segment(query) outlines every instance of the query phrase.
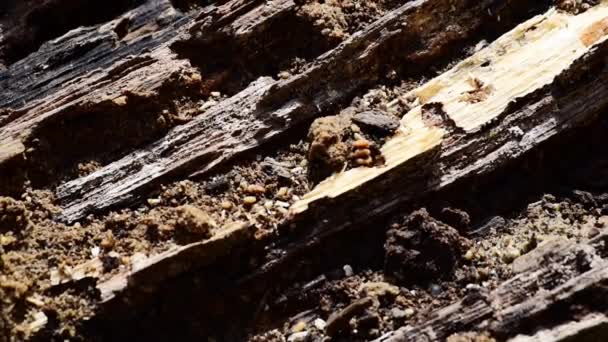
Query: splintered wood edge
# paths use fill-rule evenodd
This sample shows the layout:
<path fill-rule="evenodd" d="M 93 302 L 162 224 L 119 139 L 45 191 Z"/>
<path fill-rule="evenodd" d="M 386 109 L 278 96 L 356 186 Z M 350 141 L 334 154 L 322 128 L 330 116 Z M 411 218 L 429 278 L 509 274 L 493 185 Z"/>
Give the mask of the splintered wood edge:
<path fill-rule="evenodd" d="M 131 286 L 153 287 L 165 279 L 179 274 L 182 268 L 188 268 L 192 264 L 203 266 L 221 256 L 230 252 L 231 248 L 243 241 L 247 241 L 253 234 L 253 226 L 248 222 L 234 222 L 219 230 L 214 236 L 207 240 L 173 248 L 165 252 L 150 257 L 134 266 L 131 271 L 118 274 L 106 281 L 99 283 L 97 287 L 101 294 L 101 302 L 107 302 L 113 299 L 119 293 Z"/>
<path fill-rule="evenodd" d="M 416 106 L 402 118 L 400 130 L 380 149 L 387 162 L 384 166 L 371 168 L 356 168 L 331 176 L 289 208 L 293 216 L 305 212 L 311 203 L 324 198 L 335 198 L 350 191 L 441 144 L 447 134 L 444 129 L 430 125 L 422 120 L 422 105 L 432 103 L 441 104 L 446 115 L 461 130 L 467 133 L 474 133 L 487 123 L 498 117 L 507 110 L 510 103 L 553 83 L 556 77 L 568 69 L 572 63 L 605 39 L 608 34 L 608 1 L 604 0 L 600 4 L 585 12 L 575 16 L 552 9 L 521 24 L 472 56 L 463 61 L 450 70 L 411 92 L 416 98 Z"/>

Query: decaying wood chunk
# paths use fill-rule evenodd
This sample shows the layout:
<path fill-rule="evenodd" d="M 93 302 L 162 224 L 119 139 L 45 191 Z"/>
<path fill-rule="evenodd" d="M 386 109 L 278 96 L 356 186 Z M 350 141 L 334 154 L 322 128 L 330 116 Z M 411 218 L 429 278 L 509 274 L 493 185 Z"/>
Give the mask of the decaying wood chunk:
<path fill-rule="evenodd" d="M 382 153 L 386 161 L 386 167 L 350 170 L 324 182 L 292 208 L 296 213 L 304 211 L 310 203 L 323 198 L 336 198 L 376 178 L 387 175 L 394 169 L 402 166 L 409 160 L 437 148 L 444 151 L 437 162 L 445 170 L 437 186 L 441 187 L 462 176 L 462 172 L 472 172 L 476 169 L 492 167 L 492 160 L 482 160 L 480 154 L 487 153 L 485 148 L 477 144 L 483 139 L 483 132 L 494 135 L 490 145 L 502 144 L 502 156 L 488 154 L 486 158 L 511 158 L 531 148 L 547 138 L 537 129 L 549 130 L 549 126 L 525 131 L 525 121 L 521 126 L 516 123 L 516 117 L 535 114 L 514 110 L 515 103 L 526 104 L 531 112 L 549 111 L 546 124 L 560 120 L 558 113 L 575 118 L 575 113 L 568 113 L 562 108 L 543 107 L 543 102 L 552 101 L 556 107 L 559 102 L 569 106 L 569 99 L 578 89 L 568 89 L 568 84 L 576 82 L 577 73 L 584 72 L 586 61 L 600 55 L 607 33 L 597 26 L 608 18 L 608 5 L 604 3 L 578 16 L 573 16 L 552 10 L 545 14 L 531 19 L 445 73 L 412 92 L 417 106 L 407 113 L 402 120 L 400 131 L 382 147 Z M 453 165 L 448 161 L 464 147 L 471 152 L 477 150 L 471 164 L 465 167 L 461 160 L 458 165 Z M 485 88 L 486 96 L 483 101 L 470 101 L 461 96 Z M 439 105 L 441 114 L 439 118 L 429 117 L 427 113 L 431 105 Z M 600 100 L 601 95 L 596 93 L 586 96 L 594 106 Z M 591 44 L 586 38 L 591 30 L 595 35 Z M 562 94 L 553 94 L 551 88 L 563 88 Z M 508 145 L 499 136 L 511 137 Z M 596 114 L 591 110 L 581 115 Z M 501 125 L 501 120 L 512 125 Z M 507 131 L 499 131 L 499 126 Z M 603 103 L 594 108 L 600 109 Z"/>

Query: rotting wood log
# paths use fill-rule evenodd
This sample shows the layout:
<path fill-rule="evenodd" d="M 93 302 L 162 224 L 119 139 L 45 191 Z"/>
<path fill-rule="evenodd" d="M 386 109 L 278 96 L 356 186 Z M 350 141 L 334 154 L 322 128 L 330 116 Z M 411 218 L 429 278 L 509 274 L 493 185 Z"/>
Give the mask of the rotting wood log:
<path fill-rule="evenodd" d="M 608 15 L 608 1 L 577 17 L 553 10 L 527 21 L 449 71 L 412 92 L 418 103 L 402 120 L 401 131 L 382 148 L 388 165 L 376 168 L 356 168 L 334 176 L 324 182 L 291 208 L 292 214 L 285 236 L 271 247 L 284 253 L 241 279 L 242 283 L 273 272 L 297 258 L 300 252 L 317 244 L 322 240 L 363 222 L 388 214 L 399 205 L 469 178 L 479 176 L 504 166 L 552 138 L 573 128 L 593 122 L 608 105 L 608 74 L 603 57 L 608 50 L 605 32 L 597 36 L 595 29 Z M 167 279 L 162 267 L 140 269 L 142 279 Z M 483 101 L 469 101 L 471 93 L 493 89 Z M 563 43 L 569 49 L 536 49 L 536 45 L 547 46 L 554 40 Z M 155 263 L 170 264 L 179 262 L 179 256 L 172 260 L 156 259 Z M 536 82 L 522 92 L 520 86 L 529 84 L 528 79 Z M 481 77 L 487 88 L 475 86 L 481 84 L 473 77 Z M 116 292 L 125 291 L 128 287 L 111 287 Z M 596 37 L 592 42 L 586 39 L 590 33 Z M 522 61 L 545 61 L 529 65 Z M 486 70 L 488 59 L 493 66 Z M 369 193 L 380 194 L 370 199 Z M 133 273 L 122 277 L 135 277 Z M 154 288 L 156 281 L 148 285 Z"/>
<path fill-rule="evenodd" d="M 431 314 L 427 321 L 417 326 L 406 326 L 379 338 L 376 342 L 427 341 L 443 340 L 456 332 L 468 331 L 487 332 L 501 340 L 520 341 L 566 341 L 574 337 L 582 338 L 591 331 L 596 341 L 606 337 L 606 289 L 605 285 L 608 280 L 608 266 L 606 244 L 608 237 L 604 233 L 590 241 L 577 244 L 572 242 L 565 248 L 558 251 L 550 250 L 548 254 L 541 254 L 531 263 L 528 270 L 515 276 L 490 293 L 479 288 L 473 289 L 460 301 Z M 579 322 L 571 322 L 574 315 L 584 316 Z M 540 326 L 547 330 L 538 331 Z"/>
<path fill-rule="evenodd" d="M 89 175 L 66 183 L 57 188 L 56 194 L 62 206 L 61 220 L 72 222 L 90 213 L 135 201 L 143 193 L 165 179 L 194 172 L 194 176 L 205 174 L 217 166 L 282 134 L 295 125 L 319 116 L 352 97 L 361 88 L 374 82 L 386 68 L 407 68 L 407 64 L 430 56 L 441 57 L 444 51 L 457 41 L 465 39 L 484 23 L 496 19 L 486 14 L 503 1 L 486 1 L 477 3 L 471 7 L 467 1 L 448 2 L 444 1 L 418 0 L 409 2 L 385 15 L 335 48 L 318 57 L 306 71 L 287 80 L 278 81 L 268 78 L 260 78 L 247 88 L 187 123 L 174 129 L 161 139 L 116 161 Z M 439 33 L 444 26 L 455 27 L 454 33 Z M 421 47 L 409 48 L 415 42 L 424 42 Z M 394 53 L 394 49 L 403 49 L 405 56 Z M 445 14 L 435 19 L 437 13 Z"/>
<path fill-rule="evenodd" d="M 386 160 L 386 166 L 375 168 L 359 168 L 347 171 L 324 182 L 291 209 L 296 213 L 304 212 L 310 203 L 322 198 L 336 198 L 398 167 L 408 160 L 440 146 L 443 152 L 438 163 L 443 174 L 437 187 L 442 187 L 474 169 L 491 167 L 491 163 L 480 158 L 486 149 L 475 143 L 485 134 L 491 134 L 494 141 L 504 133 L 497 130 L 503 120 L 515 125 L 507 127 L 507 133 L 517 139 L 502 147 L 501 151 L 505 159 L 510 154 L 521 154 L 545 138 L 536 131 L 529 131 L 513 122 L 518 115 L 522 115 L 525 109 L 518 112 L 516 103 L 528 105 L 538 116 L 543 109 L 530 106 L 534 100 L 540 105 L 549 100 L 558 108 L 550 108 L 552 118 L 565 110 L 563 105 L 569 105 L 567 98 L 578 89 L 568 89 L 568 83 L 577 82 L 577 74 L 584 73 L 590 59 L 599 58 L 606 33 L 608 10 L 605 4 L 581 15 L 573 16 L 552 10 L 544 15 L 538 16 L 521 25 L 478 53 L 408 95 L 416 98 L 416 106 L 403 117 L 400 132 L 382 147 L 382 153 Z M 463 151 L 463 147 L 472 154 L 459 159 L 458 164 L 451 163 L 452 158 Z M 589 94 L 588 100 L 595 100 L 599 94 Z M 563 88 L 562 94 L 556 93 L 559 88 Z"/>
<path fill-rule="evenodd" d="M 354 169 L 332 177 L 291 208 L 292 218 L 273 248 L 286 252 L 252 273 L 244 275 L 243 281 L 272 272 L 298 255 L 299 251 L 360 222 L 389 213 L 399 204 L 425 194 L 502 167 L 548 140 L 574 127 L 591 122 L 608 105 L 606 81 L 606 1 L 579 16 L 552 11 L 527 22 L 441 76 L 404 97 L 417 99 L 403 119 L 399 133 L 381 149 L 388 163 L 383 167 Z M 425 55 L 442 56 L 441 50 L 470 34 L 487 18 L 472 22 L 459 35 L 433 39 L 435 26 L 424 32 L 429 43 L 400 60 L 386 51 L 409 42 L 413 33 L 396 24 L 405 17 L 414 22 L 442 2 L 416 1 L 397 9 L 341 45 L 318 58 L 307 72 L 284 81 L 263 77 L 205 114 L 241 115 L 236 122 L 249 120 L 257 129 L 247 126 L 245 138 L 229 135 L 225 130 L 215 136 L 203 132 L 218 132 L 225 116 L 204 122 L 198 118 L 174 129 L 164 138 L 90 176 L 70 182 L 58 191 L 66 190 L 67 220 L 74 220 L 94 211 L 128 203 L 148 187 L 178 175 L 203 175 L 214 167 L 279 134 L 283 134 L 297 122 L 321 115 L 377 80 L 385 64 L 396 68 L 402 61 L 413 62 Z M 196 42 L 198 32 L 210 32 L 225 24 L 218 17 L 232 23 L 226 34 L 246 37 L 269 23 L 255 13 L 265 13 L 259 1 L 232 1 L 231 6 L 207 7 L 196 20 L 173 12 L 176 22 L 161 31 L 168 36 L 152 43 L 155 47 L 134 62 L 114 63 L 110 73 L 91 83 L 81 74 L 75 73 L 64 81 L 74 89 L 104 83 L 99 93 L 58 96 L 32 93 L 32 106 L 3 112 L 0 164 L 27 156 L 28 140 L 49 123 L 72 112 L 87 112 L 83 108 L 106 105 L 113 109 L 143 97 L 150 101 L 159 95 L 177 73 L 181 81 L 173 87 L 201 86 L 196 71 L 188 61 L 178 59 L 170 46 L 188 29 Z M 174 249 L 145 261 L 130 272 L 126 272 L 98 286 L 105 302 L 125 299 L 126 289 L 152 294 L 157 285 L 179 275 L 205 266 L 226 255 L 232 248 L 253 242 L 250 225 L 244 223 L 224 228 L 212 239 Z M 498 324 L 492 331 L 501 335 L 515 324 L 522 333 L 536 334 L 514 320 Z M 132 37 L 134 42 L 150 42 L 159 36 L 143 26 Z M 589 280 L 588 276 L 604 277 L 603 262 L 567 284 Z M 464 21 L 475 11 L 480 13 L 500 2 L 484 2 L 453 20 Z M 279 17 L 294 6 L 290 1 L 277 1 L 270 18 Z M 57 41 L 70 49 L 69 40 L 83 33 L 98 34 L 82 28 Z M 163 70 L 146 83 L 139 80 L 148 77 L 148 64 Z M 605 251 L 589 253 L 584 249 L 583 255 L 603 258 Z M 509 74 L 517 63 L 521 63 L 518 78 Z M 538 307 L 535 312 L 542 316 L 553 309 Z M 115 185 L 132 176 L 133 181 L 123 187 Z M 203 21 L 203 29 L 193 28 L 193 20 Z M 572 299 L 564 286 L 556 293 Z M 575 295 L 587 296 L 588 288 L 581 288 Z M 202 142 L 203 149 L 188 150 L 191 146 Z M 223 148 L 213 152 L 205 142 Z M 368 193 L 381 194 L 370 201 Z M 117 190 L 103 193 L 95 188 Z M 256 108 L 241 113 L 248 105 Z M 445 25 L 439 19 L 431 25 Z M 163 165 L 156 170 L 158 157 Z M 593 282 L 590 289 L 602 288 Z M 414 31 L 425 27 L 415 24 Z M 81 193 L 77 187 L 87 185 Z M 400 28 L 386 32 L 387 27 Z M 289 235 L 294 230 L 303 234 Z M 319 79 L 328 82 L 319 86 Z M 151 171 L 150 177 L 140 177 Z"/>

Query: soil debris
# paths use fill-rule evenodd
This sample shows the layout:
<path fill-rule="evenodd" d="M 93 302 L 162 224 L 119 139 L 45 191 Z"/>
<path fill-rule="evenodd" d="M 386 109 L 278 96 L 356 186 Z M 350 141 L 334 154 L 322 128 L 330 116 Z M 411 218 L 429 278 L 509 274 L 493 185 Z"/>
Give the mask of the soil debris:
<path fill-rule="evenodd" d="M 440 221 L 441 221 L 452 227 L 456 228 L 464 236 L 468 231 L 470 227 L 471 221 L 470 215 L 466 212 L 457 208 L 447 207 L 443 207 L 438 217 Z"/>
<path fill-rule="evenodd" d="M 332 40 L 341 41 L 347 38 L 354 33 L 381 16 L 389 9 L 399 2 L 392 0 L 299 0 L 295 2 L 301 5 L 298 11 L 299 15 L 312 23 L 323 35 Z"/>
<path fill-rule="evenodd" d="M 468 81 L 472 89 L 465 92 L 461 94 L 460 99 L 461 101 L 471 103 L 473 104 L 485 101 L 491 94 L 494 90 L 491 84 L 487 84 L 479 79 L 475 77 L 470 77 Z"/>
<path fill-rule="evenodd" d="M 496 342 L 496 340 L 490 336 L 490 334 L 485 332 L 481 333 L 475 332 L 467 332 L 465 333 L 455 334 L 448 337 L 446 342 Z"/>
<path fill-rule="evenodd" d="M 200 209 L 191 205 L 184 205 L 177 208 L 175 208 L 178 216 L 176 222 L 176 229 L 183 231 L 185 233 L 195 235 L 199 238 L 207 238 L 212 235 L 211 230 L 217 226 L 217 225 L 211 217 Z"/>
<path fill-rule="evenodd" d="M 26 228 L 29 224 L 29 220 L 25 205 L 19 201 L 13 199 L 9 197 L 0 197 L 0 233 L 11 231 L 14 232 L 19 232 Z"/>
<path fill-rule="evenodd" d="M 367 282 L 362 284 L 359 291 L 367 297 L 376 298 L 396 297 L 399 293 L 399 288 L 395 286 L 385 282 Z"/>
<path fill-rule="evenodd" d="M 355 114 L 350 111 L 346 111 L 337 115 L 320 118 L 314 121 L 309 130 L 308 137 L 310 144 L 308 155 L 308 159 L 310 163 L 309 172 L 312 182 L 318 182 L 328 177 L 332 174 L 357 167 L 365 167 L 380 166 L 385 163 L 379 147 L 389 135 L 399 127 L 399 120 L 390 114 L 375 110 L 371 110 Z"/>
<path fill-rule="evenodd" d="M 432 218 L 424 208 L 413 213 L 405 220 L 401 226 L 397 225 L 388 231 L 387 236 L 384 272 L 385 270 L 386 275 L 394 278 L 401 282 L 408 283 L 429 281 L 433 279 L 441 279 L 451 276 L 458 261 L 471 246 L 471 242 L 459 234 L 457 230 L 443 223 Z"/>
<path fill-rule="evenodd" d="M 324 178 L 345 168 L 348 160 L 349 152 L 349 146 L 347 142 L 349 138 L 350 128 L 350 120 L 340 116 L 332 116 L 318 119 L 314 121 L 309 130 L 308 137 L 310 144 L 308 155 L 308 159 L 311 164 L 318 175 L 314 175 L 314 178 Z"/>

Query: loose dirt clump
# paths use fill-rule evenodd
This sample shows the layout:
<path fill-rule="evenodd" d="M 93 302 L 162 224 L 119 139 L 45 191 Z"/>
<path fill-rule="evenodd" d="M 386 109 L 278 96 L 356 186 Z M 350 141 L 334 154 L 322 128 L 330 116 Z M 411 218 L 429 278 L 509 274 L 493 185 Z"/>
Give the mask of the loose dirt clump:
<path fill-rule="evenodd" d="M 330 117 L 326 117 L 315 120 L 311 126 L 308 135 L 310 142 L 310 147 L 308 153 L 308 160 L 317 167 L 318 176 L 314 178 L 323 178 L 334 172 L 338 172 L 344 168 L 348 161 L 349 149 L 348 141 L 352 132 L 350 129 L 350 121 L 346 118 L 339 116 L 334 116 Z"/>
<path fill-rule="evenodd" d="M 89 160 L 89 161 L 79 163 L 77 166 L 77 173 L 79 177 L 82 177 L 92 173 L 100 169 L 103 166 L 97 161 L 93 160 Z"/>
<path fill-rule="evenodd" d="M 384 272 L 388 276 L 392 277 L 401 282 L 410 283 L 418 283 L 451 276 L 458 261 L 471 246 L 471 242 L 459 234 L 457 230 L 430 217 L 427 211 L 423 209 L 411 214 L 404 222 L 402 226 L 396 226 L 387 232 L 387 236 Z"/>
<path fill-rule="evenodd" d="M 310 163 L 310 175 L 313 182 L 317 182 L 335 173 L 362 166 L 379 166 L 384 164 L 384 159 L 381 154 L 380 147 L 398 128 L 400 124 L 397 117 L 387 112 L 376 109 L 358 112 L 351 110 L 345 110 L 337 115 L 324 117 L 315 120 L 311 126 L 308 135 L 310 145 L 307 157 Z"/>
<path fill-rule="evenodd" d="M 176 228 L 183 234 L 193 236 L 194 239 L 202 239 L 210 237 L 212 235 L 211 230 L 217 226 L 216 222 L 206 213 L 200 209 L 191 205 L 186 205 L 175 208 L 178 216 L 176 224 Z"/>
<path fill-rule="evenodd" d="M 7 231 L 17 232 L 21 231 L 28 226 L 29 220 L 27 216 L 27 212 L 24 204 L 9 197 L 0 197 L 0 233 L 9 232 Z"/>
<path fill-rule="evenodd" d="M 487 333 L 467 332 L 469 333 L 456 334 L 452 335 L 447 338 L 446 342 L 495 342 L 497 341 Z"/>
<path fill-rule="evenodd" d="M 365 0 L 330 0 L 326 1 L 312 0 L 299 0 L 298 3 L 303 4 L 299 10 L 299 15 L 312 22 L 321 32 L 326 37 L 340 41 L 349 37 L 350 35 L 381 16 L 396 3 L 396 1 L 376 0 L 371 1 Z"/>

